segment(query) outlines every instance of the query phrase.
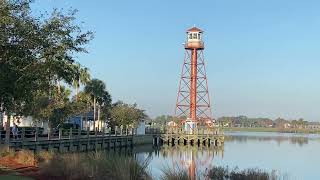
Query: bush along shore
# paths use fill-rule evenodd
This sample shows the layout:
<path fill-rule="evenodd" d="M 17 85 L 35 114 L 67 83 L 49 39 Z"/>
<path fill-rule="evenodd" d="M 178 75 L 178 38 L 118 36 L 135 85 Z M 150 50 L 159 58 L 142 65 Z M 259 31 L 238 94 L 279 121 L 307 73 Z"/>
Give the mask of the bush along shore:
<path fill-rule="evenodd" d="M 14 174 L 16 175 L 27 177 L 34 179 L 47 180 L 53 179 L 56 180 L 85 180 L 89 179 L 96 180 L 148 180 L 159 179 L 152 176 L 149 169 L 149 164 L 150 160 L 148 157 L 145 161 L 140 161 L 132 156 L 118 155 L 118 154 L 101 151 L 97 152 L 81 153 L 75 153 L 61 154 L 45 151 L 35 154 L 33 152 L 25 150 L 16 151 L 0 149 L 0 165 L 9 167 L 10 171 L 1 171 L 2 176 L 6 172 L 19 172 Z M 214 167 L 210 169 L 207 169 L 204 174 L 199 173 L 198 177 L 194 178 L 189 177 L 187 170 L 180 168 L 163 168 L 162 173 L 161 180 L 189 180 L 193 179 L 220 180 L 272 180 L 285 179 L 276 174 L 274 170 L 270 173 L 260 169 L 249 169 L 239 170 L 238 168 L 220 167 Z"/>
<path fill-rule="evenodd" d="M 216 166 L 209 169 L 208 169 L 203 173 L 197 172 L 197 177 L 190 177 L 187 170 L 185 170 L 181 168 L 164 168 L 163 170 L 163 174 L 160 179 L 163 180 L 218 180 L 284 180 L 289 178 L 285 175 L 281 175 L 275 171 L 268 172 L 264 170 L 262 170 L 258 168 L 252 168 L 240 170 L 240 169 L 236 167 L 234 168 L 229 168 L 228 166 L 224 167 L 218 166 Z"/>

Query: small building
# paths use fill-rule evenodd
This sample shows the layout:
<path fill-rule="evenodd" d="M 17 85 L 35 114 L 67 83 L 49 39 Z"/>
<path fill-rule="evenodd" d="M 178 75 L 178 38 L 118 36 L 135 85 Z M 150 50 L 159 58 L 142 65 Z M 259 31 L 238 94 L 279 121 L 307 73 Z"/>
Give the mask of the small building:
<path fill-rule="evenodd" d="M 145 122 L 144 120 L 140 120 L 137 127 L 137 135 L 145 135 L 145 129 L 146 131 Z"/>
<path fill-rule="evenodd" d="M 173 127 L 177 127 L 178 125 L 176 122 L 172 121 L 171 121 L 167 123 L 168 126 Z"/>
<path fill-rule="evenodd" d="M 4 115 L 3 118 L 2 126 L 4 129 L 8 120 L 8 118 L 10 118 L 10 127 L 12 127 L 14 122 L 18 127 L 40 127 L 44 129 L 44 131 L 42 132 L 47 133 L 48 131 L 48 122 L 46 121 L 38 122 L 34 121 L 34 120 L 31 116 L 23 117 L 25 116 L 21 116 L 13 117 L 15 116 L 8 117 L 7 115 Z"/>
<path fill-rule="evenodd" d="M 197 122 L 194 120 L 190 118 L 187 118 L 184 124 L 184 129 L 187 134 L 193 134 L 195 129 L 197 126 Z"/>
<path fill-rule="evenodd" d="M 284 123 L 283 126 L 285 128 L 291 128 L 291 124 L 289 123 Z"/>
<path fill-rule="evenodd" d="M 308 122 L 306 126 L 308 129 L 320 129 L 320 122 Z"/>

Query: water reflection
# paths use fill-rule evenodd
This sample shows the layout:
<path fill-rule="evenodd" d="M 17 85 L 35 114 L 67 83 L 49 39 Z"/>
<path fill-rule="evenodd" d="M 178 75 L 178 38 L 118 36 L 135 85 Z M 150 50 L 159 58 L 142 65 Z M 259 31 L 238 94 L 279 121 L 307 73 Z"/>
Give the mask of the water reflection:
<path fill-rule="evenodd" d="M 319 141 L 320 143 L 319 135 L 314 135 L 316 134 L 310 135 L 296 134 L 280 133 L 276 134 L 274 133 L 270 134 L 262 133 L 230 133 L 226 134 L 225 139 L 226 142 L 230 142 L 247 143 L 247 141 L 273 141 L 277 142 L 278 145 L 285 142 L 289 142 L 294 145 L 296 144 L 302 147 L 302 146 L 308 144 L 310 140 L 311 141 Z"/>
<path fill-rule="evenodd" d="M 191 179 L 196 179 L 197 175 L 198 177 L 203 175 L 207 169 L 212 168 L 214 164 L 214 158 L 217 157 L 223 158 L 224 152 L 223 146 L 218 148 L 211 146 L 194 146 L 190 145 L 184 146 L 172 146 L 164 145 L 156 150 L 154 153 L 157 157 L 163 160 L 159 165 L 161 166 L 160 169 L 164 169 L 165 167 L 172 168 L 182 169 L 187 171 Z"/>
<path fill-rule="evenodd" d="M 232 142 L 234 141 L 242 143 L 247 143 L 247 141 L 274 141 L 278 143 L 279 145 L 283 142 L 289 141 L 292 144 L 297 144 L 300 146 L 304 146 L 302 145 L 308 144 L 309 139 L 306 137 L 284 137 L 280 136 L 274 137 L 269 137 L 251 136 L 226 136 L 225 139 L 225 141 L 229 141 Z"/>
<path fill-rule="evenodd" d="M 232 133 L 227 132 L 225 138 L 225 143 L 223 148 L 217 149 L 213 147 L 201 146 L 162 146 L 155 149 L 150 148 L 146 152 L 139 151 L 141 157 L 145 158 L 152 157 L 150 164 L 150 173 L 157 179 L 163 175 L 162 170 L 166 167 L 172 168 L 179 167 L 189 172 L 189 175 L 193 178 L 197 177 L 201 179 L 203 174 L 209 169 L 214 166 L 219 166 L 239 167 L 240 169 L 255 168 L 257 167 L 270 172 L 276 170 L 282 173 L 287 174 L 296 179 L 320 179 L 318 173 L 318 162 L 320 162 L 320 157 L 317 150 L 320 149 L 320 135 L 307 135 L 299 134 L 277 133 L 234 132 Z"/>

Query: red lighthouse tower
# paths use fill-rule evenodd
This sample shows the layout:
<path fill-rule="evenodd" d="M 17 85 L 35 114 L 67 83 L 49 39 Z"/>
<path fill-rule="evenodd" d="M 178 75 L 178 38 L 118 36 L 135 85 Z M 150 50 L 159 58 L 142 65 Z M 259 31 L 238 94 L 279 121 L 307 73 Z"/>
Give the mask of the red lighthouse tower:
<path fill-rule="evenodd" d="M 209 94 L 207 81 L 205 65 L 203 52 L 204 48 L 204 44 L 202 40 L 203 31 L 196 27 L 187 30 L 187 39 L 184 45 L 185 51 L 185 56 L 180 80 L 175 113 L 177 117 L 182 119 L 190 129 L 192 129 L 200 124 L 211 126 L 213 125 L 213 122 Z"/>

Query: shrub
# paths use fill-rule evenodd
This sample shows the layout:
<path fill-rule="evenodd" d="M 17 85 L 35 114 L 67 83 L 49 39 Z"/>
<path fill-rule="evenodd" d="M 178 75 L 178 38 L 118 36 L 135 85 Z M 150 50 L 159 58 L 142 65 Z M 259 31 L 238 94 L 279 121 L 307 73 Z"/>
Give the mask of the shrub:
<path fill-rule="evenodd" d="M 16 153 L 14 152 L 16 151 L 5 146 L 0 146 L 0 156 L 3 157 L 14 157 Z"/>
<path fill-rule="evenodd" d="M 115 155 L 111 156 L 106 153 L 102 152 L 86 153 L 78 154 L 74 153 L 70 154 L 63 154 L 61 155 L 55 154 L 51 160 L 40 167 L 40 173 L 46 176 L 55 177 L 62 177 L 69 180 L 94 179 L 100 180 L 100 179 L 123 180 L 146 180 L 151 179 L 147 171 L 148 161 L 143 162 L 139 162 L 132 157 L 119 156 Z"/>
<path fill-rule="evenodd" d="M 27 150 L 20 150 L 22 151 L 17 151 L 14 159 L 15 161 L 21 164 L 29 166 L 33 166 L 36 165 L 36 161 L 37 163 L 34 152 Z"/>
<path fill-rule="evenodd" d="M 62 177 L 66 179 L 73 180 L 89 179 L 89 174 L 90 174 L 87 168 L 85 167 L 89 167 L 83 165 L 86 161 L 83 155 L 77 154 L 64 154 L 62 155 L 54 155 L 51 160 L 50 159 L 48 163 L 42 165 L 40 168 L 40 174 L 51 177 Z"/>
<path fill-rule="evenodd" d="M 220 180 L 275 180 L 280 178 L 274 173 L 274 171 L 271 173 L 269 173 L 263 170 L 256 168 L 252 168 L 241 170 L 240 171 L 237 167 L 230 170 L 228 166 L 226 167 L 214 167 L 208 171 L 207 175 L 206 175 L 209 179 Z"/>
<path fill-rule="evenodd" d="M 178 167 L 179 168 L 174 168 L 166 167 L 162 169 L 162 172 L 163 174 L 160 179 L 165 180 L 189 180 L 191 179 L 188 174 L 187 171 L 182 169 Z"/>
<path fill-rule="evenodd" d="M 51 161 L 54 156 L 54 152 L 52 151 L 42 151 L 38 153 L 37 152 L 36 157 L 39 163 L 45 162 L 43 163 L 49 163 L 50 159 Z"/>

